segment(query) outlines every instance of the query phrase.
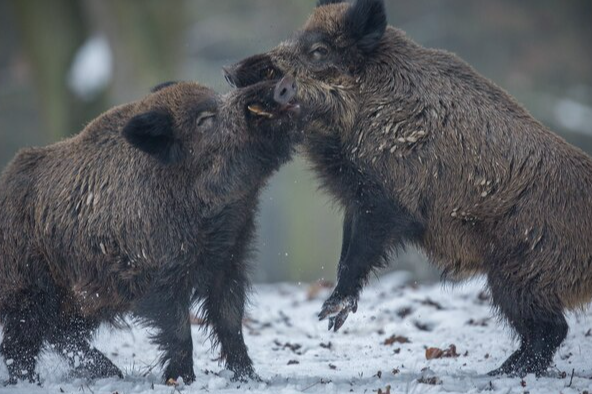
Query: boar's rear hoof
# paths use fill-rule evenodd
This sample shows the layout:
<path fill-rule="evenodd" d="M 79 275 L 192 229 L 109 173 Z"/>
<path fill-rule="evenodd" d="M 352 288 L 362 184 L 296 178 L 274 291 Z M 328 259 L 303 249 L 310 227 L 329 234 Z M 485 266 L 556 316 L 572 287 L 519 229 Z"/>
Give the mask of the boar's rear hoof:
<path fill-rule="evenodd" d="M 489 376 L 493 376 L 506 375 L 512 377 L 520 377 L 522 378 L 529 374 L 534 374 L 538 377 L 545 374 L 551 362 L 549 358 L 542 355 L 536 355 L 528 352 L 521 349 L 512 354 L 500 367 L 488 373 Z"/>
<path fill-rule="evenodd" d="M 41 385 L 39 377 L 39 374 L 34 374 L 30 377 L 26 376 L 20 376 L 17 378 L 16 376 L 12 376 L 7 380 L 2 381 L 1 386 L 3 387 L 11 385 L 15 385 L 20 381 L 32 383 L 36 383 L 37 385 Z"/>
<path fill-rule="evenodd" d="M 167 385 L 169 381 L 174 381 L 176 382 L 179 378 L 183 378 L 183 383 L 188 385 L 192 383 L 196 380 L 196 376 L 193 369 L 193 365 L 187 365 L 183 366 L 179 365 L 169 364 L 166 369 L 164 375 L 164 380 Z"/>
<path fill-rule="evenodd" d="M 71 375 L 75 377 L 79 377 L 91 379 L 91 380 L 115 377 L 123 379 L 123 374 L 120 369 L 113 364 L 106 356 L 93 347 L 85 356 L 80 365 L 73 369 Z"/>
<path fill-rule="evenodd" d="M 252 367 L 250 367 L 242 371 L 234 371 L 234 375 L 231 380 L 231 381 L 235 382 L 239 382 L 246 383 L 250 380 L 258 382 L 263 382 L 263 379 L 256 373 Z"/>
<path fill-rule="evenodd" d="M 523 356 L 524 348 L 520 348 L 520 349 L 516 351 L 498 368 L 487 373 L 489 376 L 512 375 L 516 370 L 520 360 Z"/>
<path fill-rule="evenodd" d="M 253 367 L 251 360 L 246 355 L 246 358 L 240 358 L 237 360 L 227 360 L 227 368 L 233 372 L 234 372 L 234 376 L 231 379 L 231 381 L 244 383 L 252 380 L 261 382 L 262 380 L 256 373 Z"/>

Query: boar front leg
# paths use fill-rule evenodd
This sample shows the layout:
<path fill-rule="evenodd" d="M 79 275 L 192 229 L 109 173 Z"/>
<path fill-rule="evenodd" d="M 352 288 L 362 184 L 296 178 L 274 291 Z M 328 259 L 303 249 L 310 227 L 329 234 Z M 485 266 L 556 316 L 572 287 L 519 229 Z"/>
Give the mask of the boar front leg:
<path fill-rule="evenodd" d="M 61 315 L 56 321 L 52 323 L 48 332 L 48 341 L 53 348 L 63 357 L 67 360 L 70 366 L 74 369 L 73 376 L 94 379 L 113 377 L 123 378 L 122 372 L 101 352 L 89 344 L 89 339 L 96 328 L 98 324 L 85 319 L 80 316 L 67 316 Z"/>
<path fill-rule="evenodd" d="M 344 260 L 348 253 L 352 237 L 352 230 L 355 212 L 355 208 L 346 208 L 344 215 L 343 227 L 342 244 L 340 255 L 340 261 L 339 259 L 340 265 Z"/>
<path fill-rule="evenodd" d="M 406 212 L 390 202 L 386 201 L 379 204 L 368 205 L 362 204 L 356 204 L 348 207 L 345 214 L 343 236 L 344 234 L 341 256 L 338 269 L 338 282 L 330 298 L 325 302 L 319 315 L 320 321 L 329 317 L 329 330 L 337 331 L 344 323 L 350 312 L 356 313 L 360 293 L 371 272 L 380 267 L 385 265 L 388 252 L 391 248 L 399 246 L 409 239 L 417 238 L 421 228 Z"/>
<path fill-rule="evenodd" d="M 213 331 L 215 340 L 220 344 L 222 357 L 226 363 L 226 367 L 235 373 L 234 379 L 243 381 L 247 378 L 259 379 L 256 375 L 244 341 L 242 329 L 242 322 L 244 314 L 246 295 L 248 284 L 248 280 L 245 273 L 246 269 L 238 264 L 231 264 L 226 272 L 218 273 L 209 287 L 204 305 L 207 320 Z"/>
<path fill-rule="evenodd" d="M 46 301 L 50 297 L 36 289 L 22 291 L 11 296 L 8 303 L 8 307 L 4 307 L 2 311 L 3 325 L 3 338 L 0 347 L 0 354 L 4 357 L 9 375 L 8 384 L 15 384 L 20 380 L 26 380 L 32 383 L 38 381 L 38 377 L 35 371 L 37 360 L 48 328 L 47 315 L 51 315 L 53 311 Z"/>
<path fill-rule="evenodd" d="M 189 384 L 195 381 L 195 375 L 193 365 L 193 347 L 191 334 L 190 313 L 190 300 L 191 292 L 188 286 L 180 283 L 179 278 L 183 278 L 184 273 L 180 272 L 169 275 L 165 274 L 163 284 L 149 291 L 149 295 L 143 299 L 136 312 L 147 325 L 157 327 L 158 331 L 151 339 L 164 352 L 160 361 L 165 368 L 163 381 L 167 382 L 171 379 L 176 380 L 181 377 L 185 383 Z"/>

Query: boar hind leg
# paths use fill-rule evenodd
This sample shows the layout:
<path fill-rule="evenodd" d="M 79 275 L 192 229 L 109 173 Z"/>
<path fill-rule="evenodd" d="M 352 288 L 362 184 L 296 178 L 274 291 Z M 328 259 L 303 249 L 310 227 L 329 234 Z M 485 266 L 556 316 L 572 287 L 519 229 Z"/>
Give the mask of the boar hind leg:
<path fill-rule="evenodd" d="M 48 341 L 53 348 L 63 357 L 68 361 L 70 367 L 74 369 L 73 375 L 79 377 L 84 377 L 92 379 L 115 377 L 123 378 L 123 374 L 105 355 L 95 348 L 90 345 L 89 339 L 96 325 L 89 322 L 81 317 L 74 316 L 72 317 L 63 317 L 52 327 Z"/>
<path fill-rule="evenodd" d="M 51 298 L 40 291 L 24 291 L 14 295 L 13 300 L 7 304 L 12 306 L 2 311 L 3 329 L 3 339 L 0 348 L 0 353 L 4 358 L 9 374 L 8 384 L 15 384 L 20 380 L 26 380 L 30 382 L 38 381 L 38 377 L 35 373 L 36 362 L 44 341 L 47 328 L 48 314 L 52 314 L 53 308 L 47 305 Z"/>
<path fill-rule="evenodd" d="M 204 303 L 205 318 L 212 327 L 215 340 L 220 344 L 222 357 L 225 359 L 227 368 L 235 373 L 234 380 L 244 380 L 248 378 L 259 379 L 256 375 L 244 341 L 242 330 L 242 323 L 248 282 L 243 269 L 235 268 L 225 274 L 219 274 L 210 287 Z"/>
<path fill-rule="evenodd" d="M 161 287 L 150 291 L 150 295 L 143 299 L 136 312 L 147 325 L 156 327 L 158 331 L 152 338 L 153 343 L 157 344 L 160 350 L 164 352 L 160 360 L 165 369 L 163 377 L 165 382 L 182 378 L 184 383 L 189 384 L 196 380 L 193 365 L 193 349 L 189 309 L 190 309 L 190 292 L 183 290 L 180 284 L 177 289 L 166 284 Z M 180 273 L 173 276 L 179 278 Z"/>
<path fill-rule="evenodd" d="M 488 374 L 493 375 L 506 374 L 512 376 L 524 376 L 530 373 L 534 373 L 538 376 L 544 374 L 552 362 L 555 352 L 566 337 L 568 330 L 568 325 L 563 314 L 559 301 L 555 299 L 549 299 L 550 295 L 538 290 L 534 284 L 529 288 L 523 283 L 512 283 L 510 278 L 500 278 L 490 274 L 488 279 L 494 304 L 515 331 L 520 339 L 520 347 L 497 369 Z"/>

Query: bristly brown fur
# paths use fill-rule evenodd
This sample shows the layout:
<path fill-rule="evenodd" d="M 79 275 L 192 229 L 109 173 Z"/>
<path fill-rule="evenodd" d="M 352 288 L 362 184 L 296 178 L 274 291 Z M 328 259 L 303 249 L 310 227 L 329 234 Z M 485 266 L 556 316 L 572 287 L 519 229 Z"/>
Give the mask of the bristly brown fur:
<path fill-rule="evenodd" d="M 357 297 L 369 273 L 380 264 L 387 250 L 411 241 L 423 249 L 446 276 L 462 279 L 477 274 L 486 274 L 494 304 L 522 339 L 522 346 L 497 372 L 516 374 L 544 373 L 568 330 L 563 311 L 576 308 L 590 301 L 592 294 L 592 215 L 589 196 L 592 192 L 592 159 L 542 126 L 514 99 L 453 54 L 419 46 L 398 29 L 390 27 L 380 36 L 381 26 L 367 22 L 382 20 L 381 0 L 358 0 L 352 5 L 344 3 L 318 7 L 295 38 L 258 57 L 258 64 L 270 64 L 274 69 L 295 76 L 300 85 L 299 97 L 314 110 L 307 120 L 305 150 L 326 187 L 345 207 L 344 239 L 337 288 L 325 304 L 321 317 L 330 316 L 337 329 L 344 322 L 348 312 L 355 311 Z M 232 71 L 237 86 L 242 86 L 241 75 L 256 75 L 248 58 Z"/>
<path fill-rule="evenodd" d="M 162 84 L 144 99 L 112 109 L 89 124 L 79 135 L 54 145 L 22 150 L 0 176 L 0 312 L 4 333 L 0 352 L 7 362 L 11 384 L 20 379 L 35 380 L 36 357 L 44 343 L 49 343 L 75 367 L 75 358 L 83 356 L 77 371 L 92 377 L 121 376 L 121 371 L 87 342 L 94 329 L 102 322 L 112 322 L 129 311 L 144 323 L 157 329 L 153 339 L 163 352 L 164 380 L 182 378 L 186 384 L 195 380 L 189 313 L 191 305 L 202 300 L 205 318 L 236 380 L 255 375 L 242 335 L 242 321 L 249 284 L 247 272 L 259 192 L 270 176 L 290 158 L 296 137 L 294 116 L 284 112 L 274 100 L 275 82 L 265 82 L 221 96 L 195 83 Z M 253 103 L 276 115 L 273 119 L 261 119 L 247 110 Z"/>

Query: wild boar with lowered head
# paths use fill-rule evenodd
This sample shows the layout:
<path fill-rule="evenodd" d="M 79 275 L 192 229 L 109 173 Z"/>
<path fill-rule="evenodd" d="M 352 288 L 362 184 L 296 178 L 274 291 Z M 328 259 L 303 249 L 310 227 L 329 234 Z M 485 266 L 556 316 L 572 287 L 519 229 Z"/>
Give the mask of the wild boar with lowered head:
<path fill-rule="evenodd" d="M 220 344 L 222 357 L 237 379 L 256 376 L 242 334 L 242 320 L 249 283 L 247 274 L 258 196 L 267 179 L 291 156 L 294 142 L 300 137 L 297 128 L 299 106 L 293 101 L 296 87 L 290 77 L 281 81 L 265 82 L 221 96 L 198 83 L 171 83 L 160 86 L 141 100 L 112 109 L 90 123 L 78 136 L 46 147 L 21 150 L 0 177 L 0 315 L 4 334 L 0 351 L 7 364 L 10 384 L 22 379 L 34 381 L 37 356 L 45 343 L 60 353 L 80 374 L 93 378 L 123 375 L 119 369 L 88 342 L 92 332 L 101 322 L 114 323 L 128 311 L 145 324 L 156 329 L 152 339 L 161 348 L 165 381 L 181 377 L 187 384 L 195 380 L 189 308 L 199 301 L 215 342 Z"/>

